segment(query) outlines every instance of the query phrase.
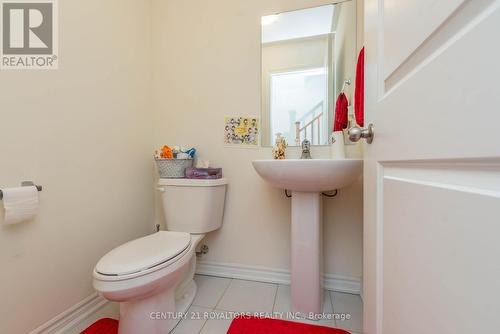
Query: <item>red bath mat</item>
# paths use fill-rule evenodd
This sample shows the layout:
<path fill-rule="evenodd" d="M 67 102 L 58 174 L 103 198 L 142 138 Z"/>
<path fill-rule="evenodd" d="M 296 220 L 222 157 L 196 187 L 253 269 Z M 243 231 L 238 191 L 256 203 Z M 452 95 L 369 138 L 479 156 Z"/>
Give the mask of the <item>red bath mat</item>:
<path fill-rule="evenodd" d="M 339 329 L 293 322 L 289 321 L 263 318 L 243 317 L 245 318 L 237 318 L 233 320 L 227 334 L 310 334 L 349 334 L 349 332 Z"/>
<path fill-rule="evenodd" d="M 263 318 L 250 318 L 236 318 L 232 323 L 227 333 L 228 334 L 349 334 L 349 332 L 343 330 L 320 326 L 299 323 L 288 321 Z M 118 320 L 106 318 L 99 320 L 81 333 L 82 334 L 118 334 Z"/>
<path fill-rule="evenodd" d="M 118 332 L 118 320 L 108 318 L 104 318 L 99 320 L 86 329 L 82 332 L 79 334 L 117 334 Z"/>

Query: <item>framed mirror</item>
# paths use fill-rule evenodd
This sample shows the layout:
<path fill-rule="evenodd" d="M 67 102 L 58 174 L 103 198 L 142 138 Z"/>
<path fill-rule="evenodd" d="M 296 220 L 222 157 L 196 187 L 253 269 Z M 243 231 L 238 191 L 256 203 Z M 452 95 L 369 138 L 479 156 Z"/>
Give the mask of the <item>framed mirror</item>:
<path fill-rule="evenodd" d="M 285 137 L 290 146 L 298 146 L 306 138 L 314 145 L 328 145 L 333 128 L 335 101 L 340 92 L 344 91 L 351 105 L 354 88 L 352 84 L 355 77 L 356 55 L 356 11 L 355 0 L 264 16 L 261 18 L 262 32 L 262 113 L 261 117 L 262 123 L 261 139 L 263 146 L 272 146 L 278 133 Z"/>

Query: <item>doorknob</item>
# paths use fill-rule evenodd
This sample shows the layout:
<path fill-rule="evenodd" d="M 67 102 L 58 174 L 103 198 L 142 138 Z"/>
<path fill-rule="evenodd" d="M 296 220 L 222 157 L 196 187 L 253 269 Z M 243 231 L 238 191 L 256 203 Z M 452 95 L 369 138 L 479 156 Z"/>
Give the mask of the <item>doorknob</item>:
<path fill-rule="evenodd" d="M 362 138 L 366 139 L 366 143 L 370 144 L 373 142 L 374 134 L 374 128 L 373 124 L 369 124 L 368 128 L 364 129 L 361 128 L 356 126 L 349 129 L 348 133 L 349 135 L 349 139 L 353 142 L 357 142 Z"/>

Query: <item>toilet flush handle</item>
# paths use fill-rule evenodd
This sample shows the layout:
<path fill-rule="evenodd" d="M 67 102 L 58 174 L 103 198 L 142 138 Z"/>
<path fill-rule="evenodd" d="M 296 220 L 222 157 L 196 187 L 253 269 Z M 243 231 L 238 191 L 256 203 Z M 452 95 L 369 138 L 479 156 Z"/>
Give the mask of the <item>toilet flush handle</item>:
<path fill-rule="evenodd" d="M 165 189 L 161 187 L 158 187 L 157 189 L 158 191 L 163 193 L 164 191 L 165 193 Z"/>

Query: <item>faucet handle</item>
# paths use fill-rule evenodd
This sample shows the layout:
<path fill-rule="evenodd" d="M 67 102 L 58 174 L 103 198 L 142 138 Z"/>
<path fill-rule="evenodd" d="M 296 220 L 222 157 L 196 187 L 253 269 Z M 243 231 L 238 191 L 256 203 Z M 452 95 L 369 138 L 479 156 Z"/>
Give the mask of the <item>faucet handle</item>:
<path fill-rule="evenodd" d="M 306 139 L 304 139 L 301 146 L 302 148 L 302 152 L 301 159 L 311 159 L 310 149 L 310 145 L 311 145 L 310 141 Z"/>
<path fill-rule="evenodd" d="M 308 139 L 304 139 L 301 144 L 302 150 L 310 150 L 310 146 L 311 144 L 309 140 Z"/>

